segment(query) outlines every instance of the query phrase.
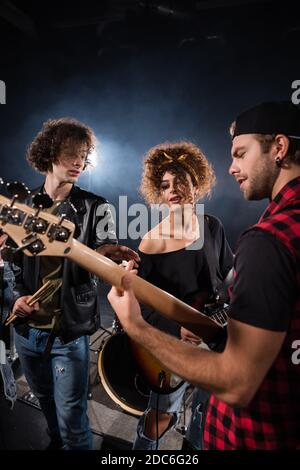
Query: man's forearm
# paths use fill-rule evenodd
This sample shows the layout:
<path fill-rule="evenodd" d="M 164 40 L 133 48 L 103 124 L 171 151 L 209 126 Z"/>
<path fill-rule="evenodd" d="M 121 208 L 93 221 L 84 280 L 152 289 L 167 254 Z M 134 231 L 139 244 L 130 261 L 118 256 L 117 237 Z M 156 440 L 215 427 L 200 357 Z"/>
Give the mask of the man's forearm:
<path fill-rule="evenodd" d="M 131 280 L 129 276 L 124 276 L 122 280 L 123 291 L 112 288 L 108 296 L 109 301 L 116 312 L 126 332 L 138 343 L 144 347 L 158 359 L 166 367 L 186 380 L 213 393 L 220 399 L 233 406 L 246 406 L 250 403 L 277 356 L 281 348 L 286 335 L 285 331 L 274 331 L 261 328 L 229 318 L 227 327 L 228 335 L 225 350 L 221 353 L 203 350 L 193 345 L 182 342 L 154 328 L 145 322 L 141 315 L 140 307 L 131 287 Z"/>
<path fill-rule="evenodd" d="M 182 341 L 156 329 L 147 323 L 134 324 L 130 329 L 129 333 L 132 339 L 144 347 L 169 369 L 187 381 L 197 386 L 212 392 L 220 398 L 230 400 L 232 393 L 232 376 L 224 371 L 224 363 L 222 354 L 205 350 L 190 344 Z"/>

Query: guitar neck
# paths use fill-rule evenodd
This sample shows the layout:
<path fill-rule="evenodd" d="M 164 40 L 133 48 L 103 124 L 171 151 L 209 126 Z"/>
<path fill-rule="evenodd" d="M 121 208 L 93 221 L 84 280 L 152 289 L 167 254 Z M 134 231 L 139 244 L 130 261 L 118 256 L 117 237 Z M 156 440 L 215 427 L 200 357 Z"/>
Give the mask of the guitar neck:
<path fill-rule="evenodd" d="M 132 282 L 133 290 L 139 302 L 147 305 L 160 313 L 167 318 L 176 321 L 182 326 L 198 335 L 205 341 L 209 341 L 213 339 L 220 330 L 221 326 L 217 323 L 195 309 L 168 293 L 151 284 L 138 276 L 128 273 L 132 278 Z M 122 290 L 122 279 L 125 273 L 123 268 L 112 261 L 74 239 L 68 252 L 64 255 L 69 259 L 78 264 L 88 271 L 93 273 L 104 280 Z"/>

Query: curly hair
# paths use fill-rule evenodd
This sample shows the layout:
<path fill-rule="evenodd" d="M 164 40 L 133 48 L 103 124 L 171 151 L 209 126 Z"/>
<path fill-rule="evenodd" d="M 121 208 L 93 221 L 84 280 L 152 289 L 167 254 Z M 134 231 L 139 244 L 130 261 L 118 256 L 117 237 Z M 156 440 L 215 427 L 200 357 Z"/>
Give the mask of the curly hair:
<path fill-rule="evenodd" d="M 213 168 L 199 148 L 193 143 L 186 141 L 178 142 L 166 142 L 158 145 L 150 149 L 146 154 L 144 158 L 144 168 L 140 188 L 140 192 L 148 204 L 157 203 L 161 203 L 161 184 L 163 176 L 166 171 L 176 175 L 177 185 L 177 190 L 181 196 L 184 196 L 187 201 L 191 199 L 191 196 L 186 176 L 186 171 L 190 175 L 193 184 L 196 189 L 196 194 L 198 199 L 210 194 L 216 180 Z M 170 161 L 165 157 L 171 157 Z M 184 160 L 179 157 L 184 156 Z"/>
<path fill-rule="evenodd" d="M 67 140 L 75 143 L 87 145 L 87 156 L 91 153 L 95 146 L 96 138 L 92 130 L 88 127 L 74 119 L 68 118 L 62 118 L 60 119 L 51 119 L 45 122 L 41 130 L 29 146 L 27 150 L 26 158 L 32 167 L 43 174 L 52 171 L 52 164 L 58 162 L 58 156 L 62 146 Z M 84 170 L 90 162 L 89 163 L 88 157 L 85 162 Z"/>

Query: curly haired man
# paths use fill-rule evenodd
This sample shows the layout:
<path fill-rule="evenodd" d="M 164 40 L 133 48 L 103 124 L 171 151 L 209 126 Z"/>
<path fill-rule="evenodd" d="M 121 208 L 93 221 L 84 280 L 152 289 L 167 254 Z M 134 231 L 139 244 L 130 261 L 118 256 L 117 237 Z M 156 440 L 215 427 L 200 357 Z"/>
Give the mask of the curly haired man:
<path fill-rule="evenodd" d="M 16 323 L 16 347 L 24 373 L 30 387 L 38 399 L 46 419 L 51 440 L 49 448 L 78 449 L 92 449 L 92 436 L 87 415 L 87 401 L 89 361 L 88 335 L 92 334 L 97 328 L 97 317 L 95 285 L 89 273 L 68 260 L 57 257 L 24 257 L 22 279 L 16 286 L 15 299 L 13 310 L 19 317 Z M 67 213 L 68 219 L 74 222 L 76 227 L 75 236 L 80 242 L 115 260 L 138 260 L 136 253 L 124 246 L 117 245 L 116 236 L 111 229 L 111 217 L 107 202 L 104 198 L 81 189 L 74 184 L 89 163 L 88 158 L 95 144 L 95 136 L 90 128 L 75 120 L 67 118 L 47 121 L 28 148 L 27 159 L 34 168 L 45 176 L 44 184 L 32 193 L 42 192 L 54 202 L 48 211 L 56 215 Z M 53 294 L 41 304 L 36 303 L 33 307 L 27 306 L 28 297 L 48 281 L 53 284 Z"/>

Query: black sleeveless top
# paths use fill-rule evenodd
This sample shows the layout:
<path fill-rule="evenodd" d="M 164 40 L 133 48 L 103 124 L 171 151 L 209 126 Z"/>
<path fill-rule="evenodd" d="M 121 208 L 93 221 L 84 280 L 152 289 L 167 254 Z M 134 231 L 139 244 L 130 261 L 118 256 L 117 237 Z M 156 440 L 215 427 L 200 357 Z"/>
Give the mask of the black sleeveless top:
<path fill-rule="evenodd" d="M 189 249 L 183 248 L 179 250 L 171 252 L 154 254 L 148 254 L 138 251 L 141 259 L 138 275 L 139 276 L 188 304 L 198 309 L 202 308 L 204 304 L 213 293 L 212 288 L 209 269 L 203 249 L 191 250 L 192 244 Z M 149 307 L 142 305 L 142 315 L 146 321 L 159 329 L 175 336 L 180 337 L 180 326 L 177 322 L 167 319 Z"/>

